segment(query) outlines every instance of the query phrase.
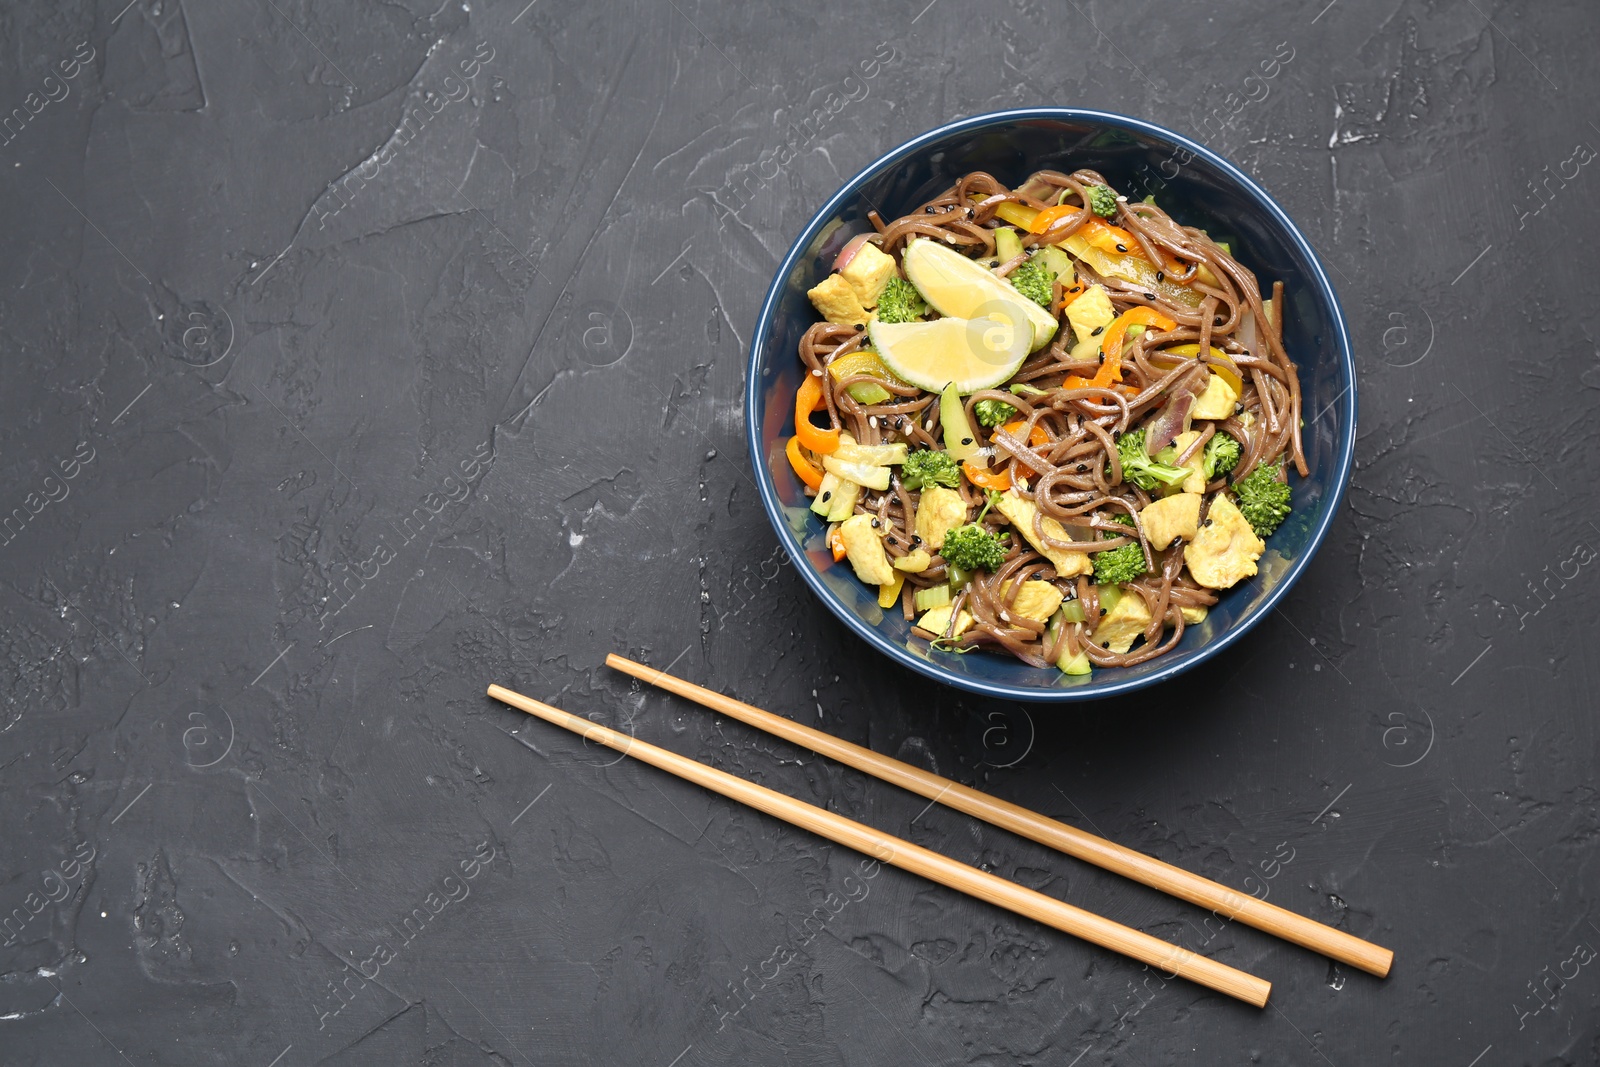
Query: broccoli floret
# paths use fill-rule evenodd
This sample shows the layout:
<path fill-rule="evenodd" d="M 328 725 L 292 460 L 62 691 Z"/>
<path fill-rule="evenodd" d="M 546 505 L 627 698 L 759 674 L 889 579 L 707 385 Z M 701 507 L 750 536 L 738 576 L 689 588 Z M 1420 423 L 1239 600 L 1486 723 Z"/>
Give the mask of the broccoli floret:
<path fill-rule="evenodd" d="M 1137 540 L 1131 543 L 1109 551 L 1092 553 L 1090 557 L 1097 584 L 1125 583 L 1145 573 L 1147 569 L 1142 546 Z M 1133 522 L 1130 516 L 1124 514 L 1115 516 L 1113 521 L 1132 526 Z M 1105 533 L 1103 539 L 1110 539 L 1116 535 Z"/>
<path fill-rule="evenodd" d="M 1035 260 L 1030 260 L 1021 264 L 1010 273 L 1009 279 L 1014 288 L 1022 295 L 1043 307 L 1049 307 L 1053 294 L 1053 286 L 1056 276 L 1055 272 Z"/>
<path fill-rule="evenodd" d="M 1291 491 L 1287 483 L 1277 480 L 1284 465 L 1281 460 L 1278 464 L 1257 467 L 1246 477 L 1234 485 L 1239 511 L 1251 525 L 1258 537 L 1265 539 L 1278 527 L 1291 510 Z"/>
<path fill-rule="evenodd" d="M 939 485 L 949 488 L 959 487 L 960 471 L 957 463 L 948 453 L 940 450 L 923 449 L 909 454 L 902 467 L 902 482 L 907 489 L 919 489 L 932 485 Z"/>
<path fill-rule="evenodd" d="M 903 323 L 917 320 L 927 313 L 927 306 L 916 289 L 909 281 L 897 276 L 890 279 L 877 300 L 876 317 L 884 323 Z"/>
<path fill-rule="evenodd" d="M 1241 447 L 1238 441 L 1226 434 L 1217 433 L 1207 442 L 1203 455 L 1203 468 L 1205 477 L 1209 481 L 1234 469 L 1241 458 Z"/>
<path fill-rule="evenodd" d="M 1003 562 L 1006 552 L 998 537 L 975 522 L 951 530 L 947 533 L 940 552 L 948 563 L 963 570 L 996 569 Z"/>
<path fill-rule="evenodd" d="M 1091 185 L 1087 191 L 1089 204 L 1094 213 L 1104 218 L 1109 219 L 1115 217 L 1117 206 L 1117 195 L 1110 187 L 1103 185 Z"/>
<path fill-rule="evenodd" d="M 988 399 L 978 401 L 974 406 L 974 412 L 979 422 L 986 427 L 994 427 L 1002 424 L 1009 420 L 1017 413 L 1017 409 L 1011 405 L 1001 401 Z"/>
<path fill-rule="evenodd" d="M 1154 489 L 1158 483 L 1173 485 L 1181 484 L 1191 473 L 1188 469 L 1150 459 L 1145 449 L 1145 430 L 1141 428 L 1119 436 L 1117 442 L 1123 480 L 1148 491 Z"/>

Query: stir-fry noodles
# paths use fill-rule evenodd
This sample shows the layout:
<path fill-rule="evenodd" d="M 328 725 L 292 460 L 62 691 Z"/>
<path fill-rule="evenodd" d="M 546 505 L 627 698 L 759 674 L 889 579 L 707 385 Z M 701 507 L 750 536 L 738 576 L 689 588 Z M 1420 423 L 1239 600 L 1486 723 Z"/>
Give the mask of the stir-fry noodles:
<path fill-rule="evenodd" d="M 788 455 L 827 531 L 835 562 L 847 560 L 860 580 L 877 587 L 883 608 L 898 607 L 937 652 L 988 649 L 1071 674 L 1137 664 L 1170 651 L 1226 589 L 1255 574 L 1267 539 L 1290 511 L 1289 467 L 1304 478 L 1300 379 L 1283 345 L 1281 281 L 1265 300 L 1255 275 L 1202 230 L 1179 225 L 1152 201 L 1129 202 L 1091 170 L 1040 171 L 1012 190 L 987 173 L 972 173 L 911 213 L 888 222 L 869 214 L 876 231 L 850 240 L 810 297 L 824 320 L 807 329 L 798 347 L 805 368 Z"/>

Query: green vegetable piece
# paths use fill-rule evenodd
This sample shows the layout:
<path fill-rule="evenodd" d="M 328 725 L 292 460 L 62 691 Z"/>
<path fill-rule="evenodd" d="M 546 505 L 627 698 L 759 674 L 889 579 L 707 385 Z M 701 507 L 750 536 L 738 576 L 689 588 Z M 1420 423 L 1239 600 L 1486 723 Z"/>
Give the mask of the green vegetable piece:
<path fill-rule="evenodd" d="M 1258 537 L 1264 539 L 1271 535 L 1291 511 L 1291 491 L 1287 483 L 1278 480 L 1283 470 L 1283 460 L 1270 466 L 1258 466 L 1246 477 L 1233 486 L 1239 511 L 1251 525 Z"/>
<path fill-rule="evenodd" d="M 1113 610 L 1125 594 L 1120 585 L 1112 584 L 1101 586 L 1098 590 L 1101 611 L 1108 613 Z"/>
<path fill-rule="evenodd" d="M 1123 480 L 1147 491 L 1154 490 L 1157 484 L 1180 485 L 1191 473 L 1188 469 L 1152 459 L 1145 450 L 1145 430 L 1141 428 L 1119 436 L 1117 442 Z"/>
<path fill-rule="evenodd" d="M 1084 622 L 1086 617 L 1082 600 L 1073 599 L 1063 603 L 1060 610 L 1062 620 L 1067 623 L 1077 623 Z"/>
<path fill-rule="evenodd" d="M 1091 665 L 1086 654 L 1081 652 L 1076 656 L 1069 655 L 1064 649 L 1056 662 L 1057 668 L 1067 675 L 1088 675 L 1091 671 Z M 1073 623 L 1082 621 L 1082 609 L 1079 603 L 1077 618 L 1071 618 L 1065 609 L 1065 605 L 1052 616 L 1048 626 L 1047 633 L 1049 640 L 1053 641 L 1059 638 L 1064 627 Z M 1071 601 L 1073 605 L 1078 601 Z"/>
<path fill-rule="evenodd" d="M 997 400 L 985 399 L 977 402 L 974 406 L 974 413 L 980 423 L 986 427 L 994 427 L 1004 423 L 1016 415 L 1018 409 L 1009 404 Z"/>
<path fill-rule="evenodd" d="M 1058 668 L 1065 674 L 1071 676 L 1084 676 L 1092 674 L 1092 665 L 1086 653 L 1081 651 L 1075 656 L 1070 656 L 1064 650 L 1057 662 Z"/>
<path fill-rule="evenodd" d="M 1115 549 L 1091 554 L 1091 561 L 1097 584 L 1117 584 L 1129 581 L 1147 572 L 1146 563 L 1142 545 L 1136 541 Z M 1107 602 L 1103 590 L 1101 607 L 1108 611 L 1115 606 L 1115 600 Z M 1131 517 L 1122 515 L 1113 520 L 1126 525 L 1133 525 Z M 1108 533 L 1103 536 L 1108 539 L 1116 536 Z M 1120 588 L 1116 596 L 1120 600 Z"/>
<path fill-rule="evenodd" d="M 1025 397 L 1032 396 L 1041 396 L 1048 395 L 1048 391 L 1026 383 L 1016 383 L 1008 386 L 1009 391 L 1016 395 Z"/>
<path fill-rule="evenodd" d="M 853 516 L 862 488 L 859 484 L 847 481 L 841 479 L 833 495 L 827 516 L 828 522 L 842 522 Z"/>
<path fill-rule="evenodd" d="M 1034 260 L 1054 273 L 1056 277 L 1061 278 L 1073 276 L 1075 272 L 1070 258 L 1058 247 L 1051 245 L 1047 245 L 1038 248 L 1034 254 Z"/>
<path fill-rule="evenodd" d="M 996 255 L 999 261 L 1003 263 L 1021 254 L 1022 248 L 1019 234 L 1014 228 L 1005 226 L 995 229 L 995 241 Z"/>
<path fill-rule="evenodd" d="M 950 383 L 941 391 L 940 406 L 940 416 L 944 436 L 945 450 L 951 458 L 959 462 L 970 458 L 978 452 L 980 447 L 976 439 L 976 434 L 967 419 L 961 397 L 954 383 Z"/>
<path fill-rule="evenodd" d="M 953 599 L 950 587 L 944 583 L 923 589 L 918 589 L 913 595 L 913 605 L 917 613 L 949 605 Z"/>
<path fill-rule="evenodd" d="M 1057 274 L 1035 259 L 1030 259 L 1011 272 L 1008 279 L 1016 290 L 1022 295 L 1043 307 L 1049 308 L 1053 295 L 1053 284 Z"/>
<path fill-rule="evenodd" d="M 948 531 L 940 552 L 949 563 L 964 570 L 972 571 L 980 569 L 995 570 L 1005 560 L 1005 550 L 998 537 L 975 522 Z"/>
<path fill-rule="evenodd" d="M 911 283 L 903 278 L 897 276 L 890 279 L 879 296 L 875 316 L 881 321 L 887 323 L 902 323 L 920 320 L 927 314 L 927 307 L 920 294 Z"/>
<path fill-rule="evenodd" d="M 972 572 L 952 564 L 947 567 L 947 586 L 953 594 L 962 590 L 970 581 L 972 577 Z"/>
<path fill-rule="evenodd" d="M 1109 219 L 1115 217 L 1117 208 L 1117 197 L 1115 193 L 1110 187 L 1103 185 L 1091 185 L 1087 190 L 1089 204 L 1094 213 L 1104 218 Z"/>
<path fill-rule="evenodd" d="M 934 484 L 949 488 L 958 488 L 960 480 L 960 470 L 958 465 L 946 452 L 929 449 L 922 449 L 910 454 L 902 466 L 902 482 L 907 489 L 921 489 Z"/>
<path fill-rule="evenodd" d="M 1205 477 L 1208 481 L 1232 471 L 1237 465 L 1241 457 L 1241 447 L 1238 441 L 1225 433 L 1217 433 L 1207 443 L 1203 453 L 1203 469 Z"/>

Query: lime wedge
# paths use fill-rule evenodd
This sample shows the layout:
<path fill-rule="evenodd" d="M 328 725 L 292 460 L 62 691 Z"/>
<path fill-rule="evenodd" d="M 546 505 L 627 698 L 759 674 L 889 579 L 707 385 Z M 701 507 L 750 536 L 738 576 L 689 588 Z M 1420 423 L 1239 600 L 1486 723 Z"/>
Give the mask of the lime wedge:
<path fill-rule="evenodd" d="M 998 386 L 1014 375 L 1028 354 L 1032 331 L 1026 320 L 1014 313 L 1009 317 L 999 313 L 988 317 L 971 319 L 948 317 L 926 322 L 885 323 L 875 319 L 868 324 L 868 332 L 882 362 L 898 377 L 923 389 L 938 392 L 951 382 L 961 394 Z"/>
<path fill-rule="evenodd" d="M 996 276 L 981 264 L 934 240 L 924 238 L 910 241 L 903 255 L 903 265 L 907 277 L 932 308 L 944 316 L 973 320 L 999 315 L 1009 321 L 1027 321 L 1033 334 L 1027 350 L 1038 350 L 1050 342 L 1057 329 L 1056 317 L 1037 304 L 1020 295 L 1007 281 Z"/>

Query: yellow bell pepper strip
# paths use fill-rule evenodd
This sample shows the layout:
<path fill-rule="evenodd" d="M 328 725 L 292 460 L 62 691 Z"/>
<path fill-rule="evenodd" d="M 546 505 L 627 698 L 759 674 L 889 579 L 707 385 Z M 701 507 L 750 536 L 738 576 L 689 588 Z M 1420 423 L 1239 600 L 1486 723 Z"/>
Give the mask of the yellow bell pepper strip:
<path fill-rule="evenodd" d="M 869 374 L 882 380 L 899 385 L 907 384 L 887 369 L 874 349 L 862 349 L 837 358 L 828 364 L 828 370 L 836 385 L 843 379 L 863 374 Z M 856 382 L 845 388 L 851 397 L 860 403 L 868 405 L 882 404 L 890 401 L 894 395 L 874 382 Z"/>
<path fill-rule="evenodd" d="M 1210 370 L 1224 379 L 1236 393 L 1243 393 L 1243 379 L 1237 367 L 1226 353 L 1213 346 L 1210 350 L 1210 355 L 1225 362 L 1227 367 L 1220 367 L 1214 364 L 1209 364 Z M 1195 343 L 1188 343 L 1161 350 L 1176 356 L 1195 357 L 1199 352 L 1199 345 Z"/>
<path fill-rule="evenodd" d="M 838 524 L 830 527 L 826 542 L 832 553 L 833 561 L 838 562 L 844 559 L 847 553 Z"/>
<path fill-rule="evenodd" d="M 1170 303 L 1195 309 L 1203 302 L 1203 294 L 1175 280 L 1183 274 L 1175 259 L 1158 271 L 1135 245 L 1129 254 L 1107 252 L 1091 243 L 1080 228 L 1059 243 L 1066 251 L 1084 261 L 1098 273 L 1134 283 L 1144 291 L 1159 294 Z M 1165 276 L 1169 272 L 1173 274 L 1172 279 Z"/>
<path fill-rule="evenodd" d="M 827 455 L 837 451 L 840 445 L 840 434 L 838 429 L 823 430 L 811 422 L 810 414 L 824 406 L 821 380 L 816 374 L 807 373 L 797 392 L 795 420 L 796 428 L 796 438 L 802 446 L 819 455 Z"/>
<path fill-rule="evenodd" d="M 890 608 L 899 600 L 905 581 L 905 577 L 903 573 L 896 571 L 892 582 L 880 585 L 878 595 L 878 604 L 880 608 Z"/>
<path fill-rule="evenodd" d="M 1040 214 L 1039 210 L 1013 201 L 1006 201 L 996 207 L 994 214 L 1006 222 L 1026 230 L 1030 230 L 1035 218 Z"/>
<path fill-rule="evenodd" d="M 1010 489 L 1012 484 L 1008 466 L 996 471 L 978 467 L 969 460 L 962 463 L 962 470 L 969 481 L 980 488 L 988 490 L 1003 491 Z"/>
<path fill-rule="evenodd" d="M 1140 305 L 1129 309 L 1121 314 L 1105 331 L 1101 345 L 1102 361 L 1100 368 L 1092 379 L 1085 379 L 1076 375 L 1069 375 L 1064 382 L 1065 388 L 1083 388 L 1092 387 L 1107 388 L 1120 381 L 1122 376 L 1122 348 L 1126 329 L 1131 326 L 1140 325 L 1167 330 L 1175 329 L 1176 321 L 1149 307 Z"/>
<path fill-rule="evenodd" d="M 1038 447 L 1048 444 L 1050 440 L 1048 432 L 1041 426 L 1036 423 L 1029 432 L 1028 440 L 1029 446 Z M 1024 420 L 1017 420 L 1006 424 L 1001 428 L 1013 436 L 1019 436 L 1026 424 Z"/>
<path fill-rule="evenodd" d="M 822 483 L 823 473 L 805 457 L 798 436 L 790 438 L 786 445 L 786 455 L 795 474 L 810 488 L 814 490 L 819 489 Z"/>

